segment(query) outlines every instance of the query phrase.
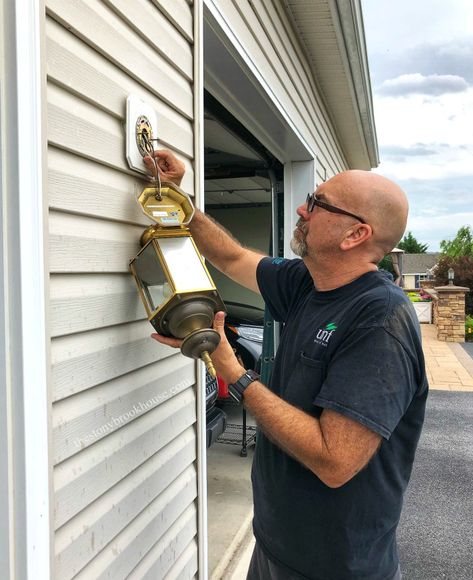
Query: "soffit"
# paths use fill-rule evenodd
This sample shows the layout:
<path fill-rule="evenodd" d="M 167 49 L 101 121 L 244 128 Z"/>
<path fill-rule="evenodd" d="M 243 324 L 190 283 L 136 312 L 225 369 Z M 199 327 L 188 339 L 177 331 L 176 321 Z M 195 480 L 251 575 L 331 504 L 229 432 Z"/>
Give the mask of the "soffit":
<path fill-rule="evenodd" d="M 282 0 L 306 54 L 316 82 L 338 135 L 350 167 L 368 169 L 378 166 L 379 160 L 369 73 L 360 0 Z"/>

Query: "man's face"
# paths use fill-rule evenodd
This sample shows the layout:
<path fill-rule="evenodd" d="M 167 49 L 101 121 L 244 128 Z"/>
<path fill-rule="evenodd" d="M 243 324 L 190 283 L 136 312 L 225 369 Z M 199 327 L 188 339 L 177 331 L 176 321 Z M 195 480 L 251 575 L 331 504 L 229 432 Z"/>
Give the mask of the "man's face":
<path fill-rule="evenodd" d="M 294 254 L 304 259 L 310 254 L 313 255 L 317 250 L 319 244 L 325 236 L 327 224 L 326 222 L 327 218 L 330 220 L 330 215 L 320 215 L 325 212 L 318 212 L 316 207 L 312 212 L 308 212 L 307 203 L 304 203 L 297 208 L 297 213 L 299 217 L 290 242 L 290 246 Z M 319 194 L 321 188 L 319 187 L 316 192 Z"/>
<path fill-rule="evenodd" d="M 338 247 L 343 236 L 343 232 L 353 219 L 363 221 L 351 215 L 342 215 L 345 210 L 333 212 L 331 208 L 339 210 L 341 201 L 337 203 L 336 191 L 330 188 L 330 183 L 326 182 L 317 188 L 316 193 L 318 201 L 325 203 L 329 207 L 312 207 L 312 211 L 308 211 L 307 202 L 297 208 L 298 219 L 290 244 L 292 251 L 302 258 L 319 256 L 333 253 Z"/>

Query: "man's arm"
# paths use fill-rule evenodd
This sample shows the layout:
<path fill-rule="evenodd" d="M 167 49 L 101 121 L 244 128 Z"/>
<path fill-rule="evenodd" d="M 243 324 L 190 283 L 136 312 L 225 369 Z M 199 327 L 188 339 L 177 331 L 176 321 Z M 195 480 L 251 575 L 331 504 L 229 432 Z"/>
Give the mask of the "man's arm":
<path fill-rule="evenodd" d="M 334 488 L 344 485 L 366 465 L 379 447 L 382 437 L 354 420 L 327 408 L 323 411 L 319 420 L 281 399 L 257 380 L 248 386 L 244 393 L 244 405 L 252 413 L 261 429 L 274 443 L 309 469 L 328 486 Z M 220 345 L 211 356 L 219 375 L 228 383 L 236 382 L 245 371 L 236 358 L 226 338 L 224 331 L 224 313 L 217 313 L 213 327 L 219 332 L 221 339 Z"/>
<path fill-rule="evenodd" d="M 257 267 L 264 255 L 244 247 L 226 230 L 207 215 L 196 209 L 195 215 L 190 223 L 189 228 L 198 247 L 203 256 L 207 259 L 219 270 L 238 283 L 259 294 L 256 273 Z"/>
<path fill-rule="evenodd" d="M 196 208 L 195 214 L 189 226 L 192 235 L 202 255 L 207 259 L 218 269 L 236 282 L 259 294 L 259 290 L 256 277 L 257 267 L 264 254 L 255 251 L 244 247 L 223 227 Z M 185 171 L 185 165 L 168 150 L 159 150 L 154 152 L 160 174 L 162 180 L 171 181 L 179 186 Z M 148 169 L 155 175 L 156 171 L 156 166 L 150 157 L 145 157 L 144 161 Z"/>
<path fill-rule="evenodd" d="M 261 429 L 274 443 L 309 469 L 323 482 L 331 488 L 341 487 L 364 468 L 379 447 L 382 437 L 354 420 L 327 408 L 322 412 L 320 420 L 289 404 L 273 393 L 257 380 L 248 386 L 244 393 L 244 405 L 252 413 Z M 234 383 L 244 374 L 245 370 L 238 361 L 226 337 L 224 330 L 224 312 L 217 312 L 214 321 L 214 329 L 219 332 L 221 339 L 219 346 L 211 356 L 219 376 L 228 383 Z M 182 341 L 152 333 L 153 338 L 159 342 L 176 348 L 180 347 Z"/>
<path fill-rule="evenodd" d="M 261 429 L 274 443 L 309 469 L 322 481 L 331 488 L 341 487 L 364 468 L 379 447 L 381 440 L 381 436 L 353 420 L 327 408 L 323 411 L 319 420 L 286 402 L 274 394 L 261 383 L 255 381 L 244 391 L 244 406 L 252 413 Z"/>

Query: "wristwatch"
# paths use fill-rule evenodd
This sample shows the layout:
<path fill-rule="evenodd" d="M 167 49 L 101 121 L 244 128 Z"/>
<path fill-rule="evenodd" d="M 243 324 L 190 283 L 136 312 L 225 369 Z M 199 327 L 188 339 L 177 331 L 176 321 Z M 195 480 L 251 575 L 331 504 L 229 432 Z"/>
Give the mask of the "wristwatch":
<path fill-rule="evenodd" d="M 260 379 L 260 375 L 258 375 L 255 371 L 251 370 L 246 370 L 244 374 L 234 383 L 228 385 L 228 391 L 230 395 L 237 403 L 241 403 L 243 399 L 243 394 L 247 387 L 253 382 Z"/>

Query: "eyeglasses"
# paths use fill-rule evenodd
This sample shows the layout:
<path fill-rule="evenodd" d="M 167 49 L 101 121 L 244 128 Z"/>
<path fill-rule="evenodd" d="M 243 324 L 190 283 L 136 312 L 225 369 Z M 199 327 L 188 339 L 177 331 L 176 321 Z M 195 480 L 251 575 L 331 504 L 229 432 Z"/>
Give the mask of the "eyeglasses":
<path fill-rule="evenodd" d="M 366 223 L 364 219 L 352 213 L 319 200 L 314 193 L 311 194 L 309 193 L 306 198 L 307 210 L 310 214 L 316 206 L 320 207 L 332 213 L 337 213 L 349 216 L 354 218 L 362 223 Z"/>

